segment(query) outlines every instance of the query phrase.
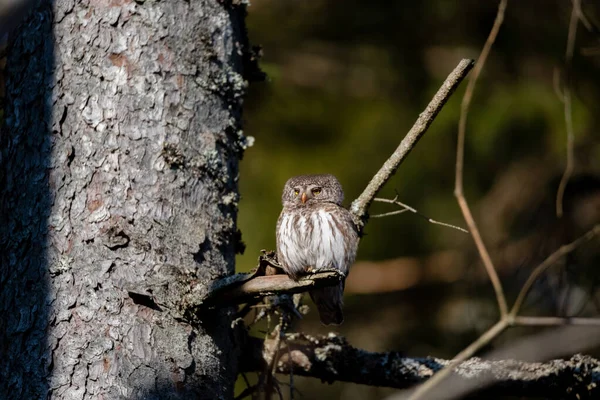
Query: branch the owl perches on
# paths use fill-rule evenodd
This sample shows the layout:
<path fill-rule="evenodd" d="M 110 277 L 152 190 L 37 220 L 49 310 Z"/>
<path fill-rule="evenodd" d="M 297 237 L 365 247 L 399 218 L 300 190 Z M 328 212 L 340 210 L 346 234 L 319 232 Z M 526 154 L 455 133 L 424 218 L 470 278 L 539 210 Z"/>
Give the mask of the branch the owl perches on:
<path fill-rule="evenodd" d="M 351 203 L 350 211 L 361 234 L 368 219 L 368 210 L 376 195 L 394 174 L 398 168 L 430 126 L 449 98 L 474 66 L 474 61 L 469 59 L 463 59 L 448 76 L 423 112 L 419 116 L 417 120 L 397 148 L 373 177 L 359 197 Z M 311 288 L 329 286 L 335 284 L 344 278 L 339 272 L 333 271 L 322 272 L 306 276 L 296 282 L 284 274 L 266 274 L 261 271 L 260 261 L 256 272 L 252 274 L 238 274 L 216 282 L 214 289 L 205 297 L 194 299 L 186 299 L 187 307 L 212 306 L 238 304 L 246 302 L 250 299 L 267 295 L 304 292 Z M 271 267 L 277 267 L 273 259 Z"/>

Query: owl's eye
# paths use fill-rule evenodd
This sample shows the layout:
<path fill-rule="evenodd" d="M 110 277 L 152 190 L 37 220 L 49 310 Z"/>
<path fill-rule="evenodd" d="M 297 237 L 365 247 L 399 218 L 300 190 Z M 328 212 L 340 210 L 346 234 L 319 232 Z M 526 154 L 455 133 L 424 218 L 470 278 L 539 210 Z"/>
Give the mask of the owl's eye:
<path fill-rule="evenodd" d="M 319 195 L 322 191 L 322 189 L 320 188 L 314 188 L 312 191 L 313 195 Z"/>
<path fill-rule="evenodd" d="M 299 195 L 299 190 L 294 190 L 294 195 L 297 196 Z"/>

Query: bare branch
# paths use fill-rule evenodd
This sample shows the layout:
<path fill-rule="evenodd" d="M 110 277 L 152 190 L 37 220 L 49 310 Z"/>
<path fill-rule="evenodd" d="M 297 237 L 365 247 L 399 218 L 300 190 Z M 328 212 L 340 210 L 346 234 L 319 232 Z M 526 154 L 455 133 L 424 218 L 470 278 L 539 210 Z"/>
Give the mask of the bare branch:
<path fill-rule="evenodd" d="M 370 216 L 373 218 L 379 218 L 399 214 L 404 212 L 409 211 L 427 220 L 428 222 L 458 230 L 465 233 L 470 233 L 463 228 L 453 225 L 434 220 L 420 213 L 415 209 L 397 200 L 397 198 L 393 199 L 375 198 L 374 197 L 373 201 L 386 203 L 398 205 L 404 208 L 396 211 Z"/>
<path fill-rule="evenodd" d="M 559 68 L 555 67 L 553 71 L 553 88 L 557 97 L 559 98 L 561 102 L 564 102 L 564 94 L 563 89 L 561 86 L 561 81 L 560 72 Z"/>
<path fill-rule="evenodd" d="M 409 211 L 409 209 L 405 208 L 404 209 L 388 212 L 379 214 L 371 215 L 370 214 L 370 218 L 381 218 L 396 215 L 398 215 Z M 377 197 L 376 199 L 375 197 L 374 201 L 378 201 Z"/>
<path fill-rule="evenodd" d="M 514 317 L 516 317 L 524 301 L 526 296 L 538 277 L 562 257 L 578 248 L 582 244 L 590 240 L 596 235 L 600 234 L 600 225 L 597 225 L 588 232 L 571 243 L 562 246 L 548 257 L 539 265 L 534 269 L 524 285 L 523 285 L 513 307 L 509 313 Z"/>
<path fill-rule="evenodd" d="M 319 378 L 327 382 L 342 381 L 354 383 L 403 389 L 427 380 L 434 374 L 453 362 L 449 360 L 434 358 L 408 358 L 397 352 L 378 353 L 365 351 L 349 345 L 345 339 L 332 334 L 325 337 L 312 337 L 292 334 L 288 336 L 285 348 L 281 347 L 277 367 L 277 373 L 300 375 Z M 556 360 L 544 363 L 533 363 L 511 360 L 492 361 L 472 358 L 457 365 L 452 374 L 460 382 L 471 384 L 483 382 L 493 387 L 494 393 L 517 396 L 534 395 L 545 398 L 565 398 L 568 392 L 571 397 L 579 394 L 584 398 L 592 398 L 600 393 L 600 361 L 588 356 L 577 355 L 568 360 Z M 265 361 L 262 355 L 263 341 L 257 338 L 250 338 L 246 348 L 250 349 L 242 363 L 242 371 L 260 371 L 264 366 Z"/>
<path fill-rule="evenodd" d="M 594 33 L 595 30 L 596 32 L 596 28 L 590 21 L 586 16 L 582 9 L 580 0 L 579 1 L 573 0 L 573 6 L 580 20 L 585 27 L 588 31 Z"/>
<path fill-rule="evenodd" d="M 242 283 L 234 282 L 230 285 L 226 285 L 213 292 L 203 301 L 203 305 L 208 306 L 216 305 L 223 306 L 235 304 L 240 304 L 267 296 L 279 294 L 289 294 L 305 292 L 312 288 L 329 286 L 333 286 L 346 277 L 338 271 L 334 270 L 327 270 L 304 276 L 297 281 L 295 281 L 285 274 L 281 274 L 266 276 L 255 276 Z"/>
<path fill-rule="evenodd" d="M 573 6 L 571 14 L 568 34 L 567 45 L 565 55 L 565 73 L 566 77 L 563 92 L 562 101 L 564 105 L 564 113 L 567 136 L 567 155 L 566 166 L 557 191 L 556 206 L 556 213 L 558 217 L 562 217 L 563 213 L 563 202 L 565 189 L 572 174 L 574 169 L 574 134 L 572 114 L 571 87 L 571 67 L 574 51 L 579 16 L 582 15 L 580 0 L 573 0 Z"/>
<path fill-rule="evenodd" d="M 515 326 L 544 326 L 548 327 L 550 326 L 554 327 L 559 326 L 600 326 L 600 318 L 588 318 L 566 317 L 542 317 L 516 316 L 513 320 Z"/>
<path fill-rule="evenodd" d="M 492 360 L 509 360 L 516 359 L 532 361 L 544 361 L 558 358 L 565 354 L 577 354 L 587 349 L 594 348 L 600 343 L 597 327 L 594 329 L 563 325 L 556 329 L 546 329 L 536 334 L 510 341 L 485 355 L 485 359 Z M 457 374 L 453 374 L 426 394 L 428 399 L 442 399 L 447 400 L 464 398 L 494 383 L 495 379 L 494 373 L 483 375 L 477 380 L 464 380 Z M 586 398 L 587 385 L 596 385 L 583 378 L 577 388 L 573 388 L 573 395 L 562 392 L 564 389 L 560 383 L 556 388 L 561 392 L 553 395 L 559 398 Z M 386 400 L 404 399 L 403 394 L 388 397 Z M 523 393 L 517 397 L 522 398 L 527 395 L 538 398 L 535 393 Z M 576 376 L 567 377 L 576 383 L 580 378 Z M 565 378 L 557 374 L 555 383 Z M 497 386 L 490 392 L 497 395 Z M 583 356 L 574 356 L 572 360 Z M 541 395 L 544 399 L 549 396 Z M 533 363 L 529 365 L 540 365 Z M 543 365 L 553 364 L 552 362 Z"/>
<path fill-rule="evenodd" d="M 507 0 L 500 0 L 495 20 L 481 53 L 475 65 L 473 73 L 470 77 L 462 102 L 458 133 L 455 187 L 454 192 L 462 212 L 494 289 L 501 317 L 500 321 L 498 322 L 479 338 L 456 356 L 451 365 L 438 373 L 425 383 L 416 389 L 410 398 L 412 400 L 420 399 L 440 382 L 446 378 L 451 372 L 453 367 L 470 357 L 505 330 L 509 325 L 506 317 L 508 308 L 503 288 L 491 259 L 482 239 L 463 192 L 464 145 L 465 141 L 467 116 L 476 83 L 498 34 L 504 18 Z"/>
<path fill-rule="evenodd" d="M 471 344 L 457 355 L 447 366 L 437 373 L 430 379 L 422 385 L 416 389 L 409 399 L 412 400 L 416 400 L 424 397 L 424 395 L 450 375 L 454 368 L 474 355 L 482 348 L 488 344 L 504 331 L 508 326 L 507 319 L 503 318 Z"/>
<path fill-rule="evenodd" d="M 494 289 L 498 304 L 501 316 L 507 315 L 508 308 L 503 289 L 497 273 L 487 250 L 482 239 L 463 192 L 464 147 L 466 132 L 466 125 L 467 117 L 476 82 L 484 65 L 502 24 L 507 3 L 507 0 L 501 0 L 493 26 L 475 66 L 473 73 L 470 77 L 463 99 L 461 106 L 461 114 L 459 122 L 456 168 L 455 189 L 455 195 L 464 217 Z"/>
<path fill-rule="evenodd" d="M 403 139 L 398 147 L 371 180 L 360 196 L 353 202 L 350 208 L 351 213 L 355 216 L 361 231 L 368 218 L 368 208 L 375 197 L 380 190 L 396 171 L 399 166 L 415 146 L 418 141 L 427 130 L 448 99 L 466 76 L 473 66 L 473 60 L 463 59 L 453 71 L 452 71 L 426 108 L 421 114 L 411 129 Z"/>
<path fill-rule="evenodd" d="M 453 368 L 471 357 L 497 337 L 510 326 L 561 326 L 566 325 L 589 326 L 600 326 L 600 319 L 592 318 L 569 318 L 547 317 L 518 317 L 516 316 L 525 297 L 530 288 L 537 278 L 550 266 L 566 254 L 573 251 L 583 243 L 593 238 L 596 234 L 600 233 L 600 225 L 598 225 L 583 236 L 571 243 L 562 247 L 550 256 L 533 271 L 526 283 L 523 287 L 511 312 L 502 317 L 498 322 L 455 357 L 450 365 L 436 374 L 413 393 L 409 400 L 420 399 L 433 388 L 449 376 Z"/>

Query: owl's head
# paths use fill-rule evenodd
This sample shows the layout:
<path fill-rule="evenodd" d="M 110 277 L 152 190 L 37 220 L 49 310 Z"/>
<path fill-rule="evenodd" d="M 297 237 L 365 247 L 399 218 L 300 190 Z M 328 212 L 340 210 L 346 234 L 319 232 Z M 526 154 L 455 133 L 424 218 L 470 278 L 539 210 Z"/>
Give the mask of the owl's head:
<path fill-rule="evenodd" d="M 317 203 L 322 203 L 327 202 L 341 205 L 344 197 L 343 191 L 341 185 L 335 176 L 328 174 L 319 174 L 317 175 L 302 175 L 290 178 L 285 185 L 282 196 L 282 202 L 284 206 L 305 206 Z"/>

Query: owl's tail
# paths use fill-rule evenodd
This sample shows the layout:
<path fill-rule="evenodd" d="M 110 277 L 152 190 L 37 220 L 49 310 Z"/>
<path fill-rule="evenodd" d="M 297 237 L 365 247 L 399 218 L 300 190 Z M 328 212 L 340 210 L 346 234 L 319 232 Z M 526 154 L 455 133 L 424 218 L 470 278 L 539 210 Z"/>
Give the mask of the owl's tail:
<path fill-rule="evenodd" d="M 326 325 L 330 325 L 333 324 L 338 325 L 343 322 L 343 298 L 344 282 L 339 282 L 341 283 L 337 286 L 326 287 L 314 289 L 309 292 L 311 298 L 317 307 L 320 317 L 321 322 Z"/>

